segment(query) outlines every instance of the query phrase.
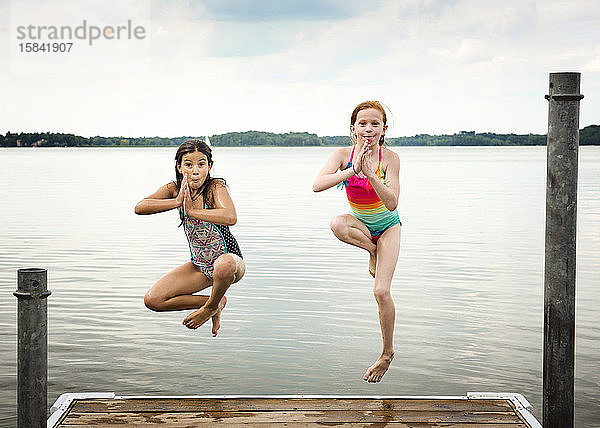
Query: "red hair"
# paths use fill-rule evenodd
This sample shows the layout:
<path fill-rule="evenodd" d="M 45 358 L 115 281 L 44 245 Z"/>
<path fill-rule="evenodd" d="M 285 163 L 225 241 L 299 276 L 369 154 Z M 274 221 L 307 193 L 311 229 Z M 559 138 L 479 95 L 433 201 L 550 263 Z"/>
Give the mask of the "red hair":
<path fill-rule="evenodd" d="M 354 126 L 355 122 L 356 122 L 359 111 L 368 109 L 372 108 L 378 110 L 382 115 L 384 125 L 387 125 L 387 118 L 385 110 L 381 103 L 378 101 L 364 101 L 357 105 L 354 109 L 351 115 L 350 122 L 351 126 Z M 381 145 L 385 142 L 383 134 L 380 139 L 379 144 Z"/>
<path fill-rule="evenodd" d="M 387 123 L 387 119 L 385 110 L 379 101 L 364 101 L 356 106 L 351 115 L 351 125 L 355 124 L 357 117 L 359 111 L 371 108 L 378 110 L 382 114 L 384 125 L 388 124 Z"/>

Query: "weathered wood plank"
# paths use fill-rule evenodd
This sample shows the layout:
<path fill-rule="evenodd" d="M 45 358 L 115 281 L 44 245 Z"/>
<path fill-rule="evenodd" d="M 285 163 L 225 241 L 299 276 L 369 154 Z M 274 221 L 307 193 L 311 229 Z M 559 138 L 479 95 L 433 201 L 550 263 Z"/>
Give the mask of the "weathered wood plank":
<path fill-rule="evenodd" d="M 308 399 L 296 398 L 292 399 L 256 398 L 201 399 L 195 398 L 172 398 L 170 399 L 99 399 L 77 400 L 73 406 L 73 410 L 79 412 L 98 412 L 179 411 L 219 410 L 223 411 L 298 410 L 389 410 L 393 411 L 416 410 L 480 411 L 489 411 L 493 412 L 502 411 L 513 412 L 512 408 L 507 400 L 464 400 L 394 399 Z"/>
<path fill-rule="evenodd" d="M 73 411 L 63 420 L 61 426 L 72 424 L 93 426 L 97 424 L 170 424 L 174 423 L 193 424 L 203 422 L 222 423 L 227 426 L 236 423 L 240 424 L 297 422 L 310 423 L 388 423 L 392 422 L 413 423 L 471 423 L 484 424 L 497 423 L 518 425 L 523 423 L 515 413 L 499 412 L 487 412 L 407 411 L 403 412 L 339 410 L 341 411 L 321 410 L 319 411 L 275 411 L 247 412 L 231 411 L 227 412 L 217 411 L 191 412 L 180 413 L 176 412 L 106 413 L 81 413 Z"/>
<path fill-rule="evenodd" d="M 387 426 L 395 428 L 416 428 L 437 427 L 472 428 L 479 426 L 490 428 L 530 428 L 528 423 L 524 421 L 508 399 L 463 399 L 459 397 L 444 399 L 412 398 L 323 398 L 281 397 L 261 398 L 257 397 L 189 398 L 163 398 L 142 397 L 118 399 L 83 399 L 74 401 L 62 419 L 56 426 L 68 428 L 81 427 L 107 427 L 129 425 L 188 427 L 226 426 L 231 427 L 282 427 L 299 428 L 318 425 L 338 425 L 346 427 Z"/>
<path fill-rule="evenodd" d="M 387 422 L 380 425 L 375 425 L 376 427 L 403 428 L 472 428 L 480 427 L 485 428 L 528 428 L 528 426 L 523 424 L 490 424 L 454 423 L 408 423 Z M 226 424 L 227 428 L 247 428 L 250 426 L 256 428 L 279 428 L 283 427 L 292 428 L 315 428 L 315 423 L 295 422 L 281 423 L 253 423 L 250 425 L 244 423 L 240 424 L 236 423 L 230 424 Z M 214 422 L 210 421 L 203 422 L 195 421 L 191 424 L 186 422 L 170 422 L 169 427 L 179 428 L 210 427 L 215 427 Z M 368 423 L 345 423 L 342 428 L 373 428 L 374 424 Z M 94 428 L 123 428 L 123 423 L 117 424 L 103 424 L 93 425 Z M 86 428 L 91 425 L 84 425 L 79 424 L 75 425 L 59 425 L 65 428 Z M 336 427 L 340 428 L 337 424 Z"/>

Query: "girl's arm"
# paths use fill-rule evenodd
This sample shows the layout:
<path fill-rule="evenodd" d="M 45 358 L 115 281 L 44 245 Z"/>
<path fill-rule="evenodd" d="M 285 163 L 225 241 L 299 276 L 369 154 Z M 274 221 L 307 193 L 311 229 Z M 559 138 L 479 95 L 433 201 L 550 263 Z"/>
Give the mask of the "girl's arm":
<path fill-rule="evenodd" d="M 377 176 L 375 172 L 377 165 L 373 157 L 368 157 L 366 152 L 363 156 L 363 172 L 367 177 L 373 188 L 388 210 L 392 211 L 397 208 L 399 193 L 399 171 L 400 163 L 398 155 L 391 151 L 387 151 L 389 154 L 387 161 L 385 174 L 387 185 L 382 182 Z"/>
<path fill-rule="evenodd" d="M 188 188 L 186 188 L 184 195 L 184 211 L 189 216 L 215 224 L 231 226 L 236 224 L 237 220 L 236 210 L 234 204 L 224 183 L 219 180 L 215 180 L 210 184 L 212 195 L 214 202 L 214 208 L 206 209 L 199 207 L 194 207 Z"/>
<path fill-rule="evenodd" d="M 177 192 L 175 184 L 172 182 L 162 186 L 157 191 L 138 202 L 135 208 L 135 213 L 142 215 L 153 214 L 170 210 L 182 206 L 183 200 L 184 188 L 186 188 L 187 180 L 183 180 L 181 188 L 179 192 Z"/>
<path fill-rule="evenodd" d="M 345 149 L 342 148 L 337 150 L 332 154 L 323 168 L 318 174 L 313 184 L 313 192 L 319 192 L 328 189 L 355 175 L 355 172 L 352 167 L 342 170 L 344 159 L 345 161 Z"/>

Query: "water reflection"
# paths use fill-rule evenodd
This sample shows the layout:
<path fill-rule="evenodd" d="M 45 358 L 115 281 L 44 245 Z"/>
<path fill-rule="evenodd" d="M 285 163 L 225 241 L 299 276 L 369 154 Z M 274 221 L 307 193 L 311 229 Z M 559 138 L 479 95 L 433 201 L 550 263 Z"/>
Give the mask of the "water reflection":
<path fill-rule="evenodd" d="M 0 425 L 14 425 L 15 380 L 15 269 L 27 266 L 47 267 L 52 295 L 49 301 L 49 403 L 62 393 L 98 391 L 122 394 L 346 394 L 461 395 L 469 391 L 519 392 L 525 395 L 540 415 L 545 181 L 545 147 L 515 148 L 397 148 L 402 163 L 400 212 L 403 223 L 401 254 L 392 288 L 397 310 L 395 362 L 381 385 L 368 385 L 361 380 L 363 372 L 378 356 L 381 344 L 376 306 L 373 300 L 366 253 L 335 241 L 328 227 L 330 218 L 347 210 L 343 192 L 336 190 L 315 194 L 310 190 L 314 175 L 331 150 L 323 148 L 271 149 L 215 149 L 215 175 L 226 177 L 241 220 L 232 230 L 241 245 L 248 267 L 245 279 L 231 288 L 220 335 L 214 340 L 206 328 L 191 332 L 180 325 L 185 313 L 156 313 L 146 310 L 140 297 L 160 276 L 189 258 L 187 243 L 174 212 L 145 217 L 133 215 L 133 203 L 171 179 L 173 149 L 2 150 L 0 173 L 9 203 L 0 207 L 0 285 L 1 396 Z M 600 374 L 597 365 L 597 346 L 600 335 L 595 307 L 599 297 L 600 209 L 600 149 L 583 146 L 581 153 L 579 202 L 576 401 L 578 422 L 599 420 Z M 40 173 L 33 177 L 21 177 L 16 166 L 27 162 Z M 91 158 L 95 168 L 82 167 Z"/>

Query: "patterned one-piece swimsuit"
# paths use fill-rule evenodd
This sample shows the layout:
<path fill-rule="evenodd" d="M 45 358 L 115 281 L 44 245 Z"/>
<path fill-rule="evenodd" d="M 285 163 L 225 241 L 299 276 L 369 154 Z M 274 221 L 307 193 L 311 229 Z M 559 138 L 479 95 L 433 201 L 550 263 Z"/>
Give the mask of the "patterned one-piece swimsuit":
<path fill-rule="evenodd" d="M 219 225 L 191 217 L 184 213 L 183 224 L 190 250 L 192 263 L 196 266 L 211 280 L 213 276 L 214 266 L 215 261 L 221 254 L 232 253 L 242 257 L 238 244 L 226 225 Z"/>

